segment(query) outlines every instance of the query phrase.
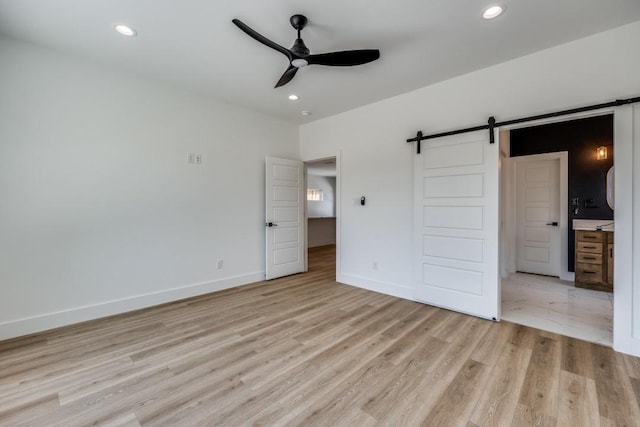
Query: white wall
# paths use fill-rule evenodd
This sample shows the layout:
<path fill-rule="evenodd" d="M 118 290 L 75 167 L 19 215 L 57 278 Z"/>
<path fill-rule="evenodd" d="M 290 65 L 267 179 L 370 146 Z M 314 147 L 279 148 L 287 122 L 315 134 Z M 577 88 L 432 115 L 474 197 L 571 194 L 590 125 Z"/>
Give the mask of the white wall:
<path fill-rule="evenodd" d="M 335 198 L 336 178 L 332 177 L 313 175 L 309 174 L 307 178 L 307 189 L 318 189 L 323 191 L 323 201 L 307 201 L 307 217 L 331 217 L 335 216 Z"/>
<path fill-rule="evenodd" d="M 407 296 L 403 289 L 411 283 L 412 257 L 412 231 L 413 169 L 414 144 L 406 144 L 405 139 L 415 136 L 417 130 L 429 133 L 485 123 L 491 114 L 501 120 L 621 98 L 640 95 L 640 48 L 640 22 L 629 25 L 465 75 L 335 116 L 303 125 L 300 131 L 302 160 L 341 156 L 341 222 L 339 231 L 341 250 L 340 269 L 337 280 L 392 294 Z M 353 202 L 362 195 L 367 196 L 367 205 L 362 208 Z M 634 285 L 640 293 L 640 279 Z M 372 269 L 375 260 L 379 269 Z"/>
<path fill-rule="evenodd" d="M 336 244 L 336 217 L 317 217 L 315 218 L 309 218 L 307 222 L 307 247 L 309 248 Z"/>
<path fill-rule="evenodd" d="M 263 115 L 110 70 L 52 51 L 0 38 L 0 339 L 263 279 L 264 275 L 264 156 L 298 158 L 298 127 Z M 201 166 L 187 164 L 188 151 L 202 154 Z M 224 259 L 224 268 L 216 269 L 216 260 Z"/>
<path fill-rule="evenodd" d="M 614 216 L 615 215 L 614 272 L 614 348 L 640 357 L 640 323 L 638 313 L 640 313 L 640 253 L 638 249 L 640 241 L 640 223 L 636 220 L 640 204 L 640 131 L 640 106 L 634 104 L 616 109 L 614 117 L 614 138 L 615 188 L 616 200 Z"/>
<path fill-rule="evenodd" d="M 323 191 L 323 201 L 307 201 L 307 217 L 309 218 L 307 222 L 307 248 L 336 244 L 336 221 L 335 217 L 336 213 L 335 197 L 336 193 L 336 177 L 323 176 L 308 174 L 307 179 L 307 189 L 319 189 Z"/>

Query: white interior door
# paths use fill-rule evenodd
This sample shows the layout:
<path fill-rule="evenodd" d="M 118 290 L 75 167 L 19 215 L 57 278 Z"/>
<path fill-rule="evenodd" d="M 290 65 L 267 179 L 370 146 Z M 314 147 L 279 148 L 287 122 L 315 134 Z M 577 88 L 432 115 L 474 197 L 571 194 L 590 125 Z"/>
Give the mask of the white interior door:
<path fill-rule="evenodd" d="M 416 155 L 414 195 L 415 208 L 414 257 L 414 298 L 426 303 L 485 318 L 499 319 L 499 216 L 498 144 L 489 144 L 487 130 L 432 140 L 422 144 L 422 154 Z"/>
<path fill-rule="evenodd" d="M 518 158 L 516 165 L 516 271 L 560 277 L 561 263 L 560 197 L 560 159 L 553 159 L 529 161 Z"/>
<path fill-rule="evenodd" d="M 266 280 L 302 272 L 304 269 L 304 229 L 303 162 L 294 160 L 266 157 L 266 164 Z"/>

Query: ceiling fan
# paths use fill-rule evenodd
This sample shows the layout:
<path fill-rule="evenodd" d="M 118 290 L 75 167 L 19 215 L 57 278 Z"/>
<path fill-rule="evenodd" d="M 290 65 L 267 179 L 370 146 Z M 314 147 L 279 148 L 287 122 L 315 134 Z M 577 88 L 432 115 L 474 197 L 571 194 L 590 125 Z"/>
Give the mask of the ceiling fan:
<path fill-rule="evenodd" d="M 291 81 L 299 69 L 308 65 L 345 66 L 351 66 L 365 64 L 377 60 L 380 56 L 379 50 L 375 49 L 369 49 L 342 51 L 320 54 L 310 54 L 310 50 L 306 46 L 300 36 L 301 31 L 306 25 L 308 21 L 305 16 L 297 14 L 290 17 L 290 23 L 297 32 L 297 38 L 290 50 L 272 41 L 261 35 L 238 19 L 233 19 L 232 22 L 244 32 L 259 42 L 285 55 L 289 61 L 289 65 L 275 86 L 276 88 L 285 85 Z"/>

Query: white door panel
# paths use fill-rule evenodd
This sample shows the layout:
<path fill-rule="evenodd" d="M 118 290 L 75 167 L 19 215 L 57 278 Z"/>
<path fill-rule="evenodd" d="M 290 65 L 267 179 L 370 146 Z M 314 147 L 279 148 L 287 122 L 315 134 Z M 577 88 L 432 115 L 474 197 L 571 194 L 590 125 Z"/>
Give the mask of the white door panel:
<path fill-rule="evenodd" d="M 266 278 L 271 279 L 301 272 L 304 268 L 303 213 L 304 204 L 303 179 L 303 167 L 302 162 L 293 160 L 268 157 L 266 163 Z"/>
<path fill-rule="evenodd" d="M 414 293 L 416 300 L 485 318 L 497 318 L 499 295 L 498 266 L 498 144 L 489 144 L 487 131 L 483 131 L 432 140 L 422 144 L 422 154 L 416 155 L 414 199 L 415 204 Z"/>
<path fill-rule="evenodd" d="M 483 256 L 483 241 L 479 239 L 474 239 L 442 236 L 426 235 L 423 242 L 424 256 L 437 257 L 448 259 L 473 262 L 482 262 Z"/>
<path fill-rule="evenodd" d="M 425 198 L 433 198 L 482 197 L 483 193 L 483 175 L 479 174 L 470 174 L 465 175 L 438 177 L 430 177 L 424 179 L 424 187 L 423 189 Z"/>
<path fill-rule="evenodd" d="M 516 269 L 523 272 L 556 276 L 560 276 L 561 262 L 561 231 L 559 227 L 560 219 L 560 159 L 530 160 L 525 158 L 518 161 L 516 169 Z"/>

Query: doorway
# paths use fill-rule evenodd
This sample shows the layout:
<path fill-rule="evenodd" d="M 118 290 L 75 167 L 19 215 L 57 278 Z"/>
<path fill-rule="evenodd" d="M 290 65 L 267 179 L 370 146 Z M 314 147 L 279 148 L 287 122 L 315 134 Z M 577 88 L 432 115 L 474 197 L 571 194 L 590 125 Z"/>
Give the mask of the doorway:
<path fill-rule="evenodd" d="M 319 268 L 330 263 L 337 264 L 338 206 L 338 170 L 336 157 L 305 161 L 305 180 L 306 186 L 305 190 L 306 254 L 306 270 L 311 272 L 315 268 Z"/>
<path fill-rule="evenodd" d="M 613 211 L 606 202 L 607 173 L 613 165 L 613 114 L 608 114 L 501 131 L 500 135 L 502 164 L 502 205 L 503 231 L 501 305 L 502 319 L 610 346 L 613 344 L 613 293 L 575 287 L 575 221 L 595 220 L 613 224 Z M 596 152 L 606 146 L 609 158 L 599 159 Z"/>

